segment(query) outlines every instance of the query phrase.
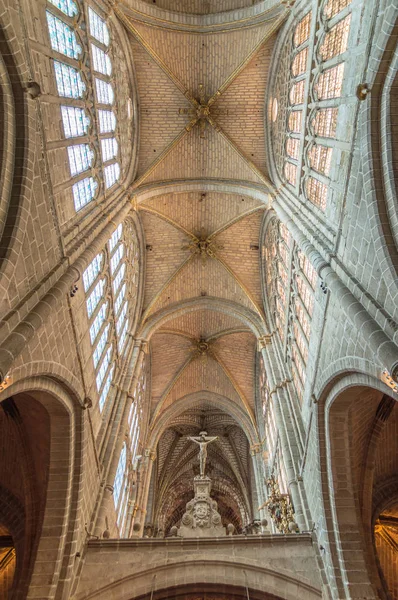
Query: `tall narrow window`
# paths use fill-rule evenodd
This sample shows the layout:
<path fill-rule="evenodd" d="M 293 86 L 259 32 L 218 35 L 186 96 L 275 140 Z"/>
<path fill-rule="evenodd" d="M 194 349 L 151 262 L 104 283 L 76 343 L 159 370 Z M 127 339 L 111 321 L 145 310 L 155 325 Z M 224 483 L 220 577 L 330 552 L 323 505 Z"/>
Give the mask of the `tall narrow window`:
<path fill-rule="evenodd" d="M 117 181 L 119 179 L 120 175 L 120 167 L 118 163 L 114 163 L 110 165 L 105 167 L 104 171 L 105 183 L 105 187 L 108 188 L 112 187 Z"/>
<path fill-rule="evenodd" d="M 89 169 L 92 163 L 94 156 L 94 152 L 90 148 L 89 144 L 79 144 L 77 145 L 69 146 L 67 150 L 68 150 L 68 155 L 71 175 L 74 176 L 80 173 Z"/>
<path fill-rule="evenodd" d="M 111 84 L 95 77 L 96 90 L 98 103 L 107 105 L 108 103 L 109 105 L 113 104 L 114 98 L 114 93 Z"/>
<path fill-rule="evenodd" d="M 127 455 L 126 446 L 124 443 L 121 453 L 118 465 L 114 482 L 114 488 L 113 495 L 115 507 L 117 509 L 119 505 L 119 501 L 122 493 L 125 482 L 126 469 Z"/>
<path fill-rule="evenodd" d="M 306 71 L 307 66 L 308 54 L 308 47 L 306 47 L 297 54 L 294 59 L 292 65 L 292 74 L 294 77 L 298 76 Z"/>
<path fill-rule="evenodd" d="M 67 138 L 83 136 L 87 133 L 90 123 L 90 119 L 86 115 L 84 109 L 76 107 L 68 106 L 61 106 L 61 112 L 65 136 Z"/>
<path fill-rule="evenodd" d="M 286 161 L 285 166 L 285 174 L 286 180 L 293 186 L 297 185 L 296 184 L 297 178 L 297 166 L 292 163 Z"/>
<path fill-rule="evenodd" d="M 322 137 L 326 137 L 333 138 L 336 136 L 338 108 L 327 108 L 325 109 L 318 109 L 312 122 L 313 127 L 315 135 Z"/>
<path fill-rule="evenodd" d="M 328 176 L 330 172 L 331 161 L 333 149 L 331 148 L 316 144 L 315 144 L 308 150 L 308 155 L 310 166 L 316 171 L 324 175 Z"/>
<path fill-rule="evenodd" d="M 73 17 L 79 14 L 79 11 L 77 5 L 74 0 L 49 0 L 50 2 L 62 12 L 68 16 Z"/>
<path fill-rule="evenodd" d="M 300 142 L 298 138 L 293 138 L 289 137 L 286 143 L 286 151 L 288 156 L 296 160 L 298 159 L 299 155 Z"/>
<path fill-rule="evenodd" d="M 75 183 L 72 187 L 74 202 L 75 210 L 77 211 L 85 206 L 94 198 L 98 184 L 96 180 L 92 177 L 87 177 Z"/>
<path fill-rule="evenodd" d="M 91 44 L 91 48 L 93 60 L 94 70 L 104 75 L 110 76 L 112 72 L 112 67 L 110 59 L 108 55 L 94 44 Z"/>
<path fill-rule="evenodd" d="M 70 27 L 60 19 L 56 17 L 48 11 L 46 13 L 51 45 L 55 51 L 71 58 L 78 59 L 82 52 L 82 48 L 77 41 L 76 34 L 71 27 Z"/>
<path fill-rule="evenodd" d="M 312 203 L 323 211 L 325 211 L 326 207 L 328 187 L 324 183 L 313 177 L 308 177 L 306 184 L 306 193 L 307 197 Z"/>
<path fill-rule="evenodd" d="M 112 111 L 104 110 L 98 110 L 99 124 L 100 133 L 109 133 L 115 131 L 116 123 L 116 117 Z"/>
<path fill-rule="evenodd" d="M 60 96 L 71 98 L 83 98 L 84 94 L 86 90 L 86 86 L 82 79 L 80 72 L 76 69 L 70 66 L 54 60 L 54 66 L 56 79 L 57 89 Z"/>
<path fill-rule="evenodd" d="M 320 100 L 325 99 L 329 99 L 339 97 L 341 96 L 342 87 L 344 72 L 344 63 L 341 63 L 334 67 L 327 69 L 319 75 L 319 77 L 315 89 Z"/>
<path fill-rule="evenodd" d="M 330 19 L 331 18 L 336 15 L 340 12 L 345 8 L 351 4 L 351 0 L 328 0 L 328 1 L 325 6 L 324 11 L 325 16 Z"/>
<path fill-rule="evenodd" d="M 311 23 L 311 19 L 312 13 L 310 12 L 304 17 L 303 17 L 296 27 L 294 34 L 293 41 L 295 48 L 301 45 L 309 39 Z"/>
<path fill-rule="evenodd" d="M 302 104 L 304 100 L 305 80 L 303 79 L 293 84 L 290 90 L 289 98 L 291 105 Z"/>
<path fill-rule="evenodd" d="M 101 140 L 101 145 L 102 159 L 104 163 L 116 157 L 118 153 L 118 144 L 115 138 L 106 138 Z"/>
<path fill-rule="evenodd" d="M 288 121 L 288 129 L 292 132 L 296 133 L 300 133 L 301 131 L 302 119 L 302 112 L 300 109 L 299 111 L 295 110 L 290 113 Z"/>
<path fill-rule="evenodd" d="M 347 47 L 350 25 L 351 19 L 351 15 L 348 16 L 336 24 L 325 36 L 320 49 L 320 57 L 325 61 L 341 54 L 346 51 Z"/>
<path fill-rule="evenodd" d="M 103 19 L 90 7 L 88 8 L 89 22 L 90 32 L 91 36 L 104 45 L 108 46 L 110 41 L 109 32 L 108 28 Z"/>

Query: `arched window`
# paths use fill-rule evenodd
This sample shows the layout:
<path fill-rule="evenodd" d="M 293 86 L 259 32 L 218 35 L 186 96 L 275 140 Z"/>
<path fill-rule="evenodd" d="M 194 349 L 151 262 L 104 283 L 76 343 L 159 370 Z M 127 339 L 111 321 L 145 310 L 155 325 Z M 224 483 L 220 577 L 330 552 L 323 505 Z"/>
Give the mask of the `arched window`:
<path fill-rule="evenodd" d="M 297 165 L 294 164 L 290 162 L 286 162 L 285 165 L 285 175 L 287 182 L 294 186 L 296 185 L 297 177 Z"/>
<path fill-rule="evenodd" d="M 277 439 L 277 432 L 276 425 L 273 402 L 271 396 L 268 384 L 263 358 L 260 355 L 260 394 L 263 418 L 264 418 L 264 428 L 268 451 L 272 456 L 275 451 Z"/>
<path fill-rule="evenodd" d="M 336 134 L 337 123 L 338 109 L 336 108 L 326 108 L 324 109 L 318 109 L 312 122 L 312 126 L 315 134 L 321 137 L 335 138 Z"/>
<path fill-rule="evenodd" d="M 298 164 L 292 163 L 290 159 L 298 160 L 301 143 L 299 137 L 289 135 L 294 134 L 300 135 L 302 132 L 303 110 L 295 108 L 304 102 L 304 98 L 306 81 L 306 77 L 309 49 L 308 45 L 312 18 L 312 12 L 308 12 L 301 20 L 295 28 L 293 36 L 293 47 L 299 49 L 293 54 L 291 65 L 291 72 L 292 80 L 290 84 L 289 95 L 289 104 L 296 109 L 288 112 L 287 128 L 289 136 L 286 142 L 286 154 L 289 159 L 285 162 L 284 173 L 287 182 L 294 186 L 297 184 L 298 176 L 297 178 Z"/>
<path fill-rule="evenodd" d="M 292 378 L 298 397 L 302 400 L 303 392 L 305 384 L 305 374 L 308 356 L 311 328 L 311 323 L 314 305 L 314 295 L 317 275 L 315 270 L 306 256 L 301 250 L 295 250 L 293 254 L 293 298 L 291 310 L 291 349 L 290 353 Z"/>
<path fill-rule="evenodd" d="M 274 219 L 269 226 L 266 234 L 268 239 L 265 248 L 266 279 L 270 300 L 270 306 L 276 327 L 283 342 L 285 333 L 288 281 L 288 275 L 290 235 L 284 225 Z"/>
<path fill-rule="evenodd" d="M 311 23 L 311 17 L 312 15 L 310 11 L 305 17 L 301 19 L 297 26 L 296 26 L 293 38 L 293 43 L 296 48 L 300 46 L 309 39 Z"/>
<path fill-rule="evenodd" d="M 115 477 L 114 483 L 114 487 L 113 496 L 115 508 L 117 512 L 117 516 L 119 513 L 121 503 L 120 501 L 123 495 L 124 490 L 126 482 L 127 460 L 127 449 L 125 443 L 122 448 Z"/>
<path fill-rule="evenodd" d="M 351 14 L 339 22 L 327 32 L 320 48 L 320 55 L 322 60 L 325 61 L 341 54 L 345 52 L 347 48 L 348 38 L 351 19 Z"/>
<path fill-rule="evenodd" d="M 292 63 L 292 75 L 295 77 L 305 73 L 307 67 L 308 53 L 308 46 L 296 54 L 296 55 Z"/>
<path fill-rule="evenodd" d="M 74 204 L 75 211 L 79 211 L 92 201 L 98 193 L 111 188 L 120 179 L 119 144 L 115 135 L 116 125 L 115 114 L 111 108 L 115 99 L 115 94 L 111 79 L 113 69 L 109 52 L 110 48 L 110 34 L 104 19 L 92 7 L 88 7 L 88 24 L 85 23 L 84 14 L 76 21 L 79 10 L 77 3 L 73 0 L 48 0 L 46 15 L 51 48 L 54 52 L 53 61 L 57 90 L 60 97 L 78 101 L 60 105 L 65 143 L 70 169 L 71 183 L 71 198 Z M 83 40 L 87 35 L 89 39 L 89 66 L 93 75 L 86 78 L 81 71 L 81 63 L 83 52 Z M 90 144 L 89 136 L 99 137 L 101 153 L 96 156 Z M 99 180 L 91 170 L 102 163 L 102 169 L 99 173 Z M 92 107 L 93 102 L 97 118 L 91 119 Z M 87 86 L 87 80 L 94 82 L 93 89 Z M 68 58 L 67 64 L 57 55 L 62 55 Z M 74 138 L 79 138 L 79 144 L 73 144 Z M 83 107 L 81 100 L 87 103 L 87 108 Z M 95 130 L 98 123 L 98 131 Z"/>
<path fill-rule="evenodd" d="M 306 181 L 306 193 L 307 197 L 312 203 L 323 211 L 325 211 L 326 207 L 328 189 L 327 185 L 314 177 L 308 177 Z"/>
<path fill-rule="evenodd" d="M 315 88 L 319 100 L 322 100 L 334 98 L 341 96 L 342 87 L 344 72 L 344 63 L 340 63 L 339 65 L 327 69 L 319 75 Z"/>
<path fill-rule="evenodd" d="M 308 151 L 309 165 L 316 171 L 324 175 L 328 176 L 330 172 L 331 161 L 333 149 L 332 148 L 324 146 L 318 144 L 314 144 Z"/>
<path fill-rule="evenodd" d="M 328 0 L 324 8 L 324 15 L 329 19 L 330 19 L 342 11 L 351 4 L 351 0 Z"/>
<path fill-rule="evenodd" d="M 83 273 L 83 281 L 86 298 L 86 310 L 89 323 L 89 336 L 92 349 L 92 358 L 95 371 L 100 410 L 102 411 L 108 396 L 117 360 L 123 357 L 125 351 L 128 332 L 131 319 L 130 315 L 135 305 L 131 298 L 135 299 L 135 293 L 130 287 L 136 285 L 135 273 L 138 268 L 137 253 L 138 249 L 134 234 L 130 225 L 125 223 L 118 226 L 110 238 L 104 251 L 97 255 Z M 128 271 L 131 279 L 127 280 Z"/>
<path fill-rule="evenodd" d="M 314 308 L 314 301 L 317 273 L 304 253 L 295 246 L 287 229 L 283 224 L 274 219 L 267 228 L 264 247 L 266 286 L 270 309 L 276 328 L 279 333 L 298 398 L 302 401 L 305 384 L 306 368 L 308 359 L 312 317 Z M 271 437 L 273 432 L 268 432 Z"/>

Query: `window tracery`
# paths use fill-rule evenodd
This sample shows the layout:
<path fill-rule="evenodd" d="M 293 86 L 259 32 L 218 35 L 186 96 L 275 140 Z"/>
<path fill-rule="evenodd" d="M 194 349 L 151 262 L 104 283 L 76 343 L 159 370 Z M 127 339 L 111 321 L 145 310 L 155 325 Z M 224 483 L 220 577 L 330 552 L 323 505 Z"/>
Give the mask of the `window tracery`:
<path fill-rule="evenodd" d="M 315 290 L 317 279 L 317 273 L 304 253 L 295 246 L 287 228 L 274 218 L 267 227 L 264 251 L 266 284 L 272 317 L 280 338 L 285 350 L 287 361 L 298 397 L 302 401 L 305 382 L 305 375 L 308 358 Z"/>
<path fill-rule="evenodd" d="M 308 43 L 310 34 L 312 15 L 311 10 L 302 18 L 296 27 L 293 36 L 293 46 L 298 49 L 294 55 L 291 64 L 291 73 L 292 81 L 290 82 L 289 101 L 291 107 L 295 107 L 288 114 L 287 128 L 290 133 L 301 134 L 302 130 L 303 110 L 296 107 L 304 102 L 305 86 L 306 81 L 304 75 L 307 69 L 309 50 Z M 288 158 L 298 160 L 300 146 L 301 144 L 300 140 L 289 135 L 286 142 L 286 154 Z M 285 161 L 284 173 L 286 180 L 291 186 L 296 186 L 298 178 L 297 175 L 298 168 L 296 164 L 291 163 L 289 159 Z"/>
<path fill-rule="evenodd" d="M 138 268 L 138 247 L 131 224 L 128 221 L 119 225 L 111 236 L 104 250 L 94 258 L 83 274 L 83 282 L 86 299 L 86 311 L 89 324 L 89 333 L 99 401 L 99 409 L 103 410 L 110 388 L 116 363 L 122 358 L 125 350 L 129 325 L 131 319 L 130 315 L 134 307 L 136 276 Z"/>
<path fill-rule="evenodd" d="M 119 146 L 116 134 L 116 118 L 112 108 L 115 101 L 115 94 L 111 78 L 113 69 L 110 54 L 111 37 L 107 24 L 97 11 L 90 6 L 87 10 L 87 29 L 84 14 L 77 20 L 80 10 L 75 0 L 48 0 L 46 14 L 51 48 L 54 52 L 53 59 L 56 86 L 59 97 L 85 101 L 94 106 L 97 118 L 92 118 L 92 109 L 82 107 L 81 102 L 77 104 L 60 105 L 61 115 L 66 148 L 70 169 L 72 197 L 75 211 L 79 211 L 93 200 L 99 191 L 110 189 L 119 180 L 121 172 L 119 161 Z M 92 79 L 86 77 L 82 70 L 81 60 L 84 46 L 90 47 L 89 67 L 93 75 Z M 91 171 L 102 162 L 102 171 L 97 174 Z M 93 89 L 87 85 L 87 79 L 94 82 Z M 81 143 L 73 144 L 74 138 L 81 138 Z M 94 148 L 88 142 L 88 135 L 94 142 Z M 67 62 L 63 62 L 61 56 L 67 57 Z"/>
<path fill-rule="evenodd" d="M 143 409 L 147 384 L 147 372 L 145 359 L 134 391 L 132 404 L 129 412 L 127 438 L 123 448 L 117 471 L 114 484 L 114 490 L 118 489 L 118 494 L 114 496 L 114 503 L 116 512 L 118 530 L 122 536 L 125 529 L 129 500 L 132 491 L 133 473 L 137 468 L 137 458 L 140 439 L 140 435 L 143 425 Z"/>

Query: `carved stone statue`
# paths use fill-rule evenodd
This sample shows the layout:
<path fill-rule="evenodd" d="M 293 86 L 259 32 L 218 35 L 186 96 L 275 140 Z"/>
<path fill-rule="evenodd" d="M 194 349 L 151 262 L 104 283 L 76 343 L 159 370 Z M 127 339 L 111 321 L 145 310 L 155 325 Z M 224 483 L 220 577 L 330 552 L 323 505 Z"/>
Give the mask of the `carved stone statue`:
<path fill-rule="evenodd" d="M 217 502 L 210 497 L 211 484 L 211 480 L 206 477 L 199 476 L 194 479 L 194 487 L 195 497 L 186 504 L 186 511 L 182 517 L 181 524 L 177 532 L 177 536 L 185 538 L 196 537 L 222 537 L 226 535 L 226 530 L 222 523 L 221 515 L 217 511 Z"/>
<path fill-rule="evenodd" d="M 205 469 L 207 457 L 207 445 L 212 442 L 219 438 L 217 436 L 211 437 L 207 437 L 207 432 L 205 431 L 200 432 L 198 437 L 188 437 L 188 439 L 198 444 L 200 448 L 199 452 L 200 470 L 200 476 L 203 477 L 205 476 Z"/>

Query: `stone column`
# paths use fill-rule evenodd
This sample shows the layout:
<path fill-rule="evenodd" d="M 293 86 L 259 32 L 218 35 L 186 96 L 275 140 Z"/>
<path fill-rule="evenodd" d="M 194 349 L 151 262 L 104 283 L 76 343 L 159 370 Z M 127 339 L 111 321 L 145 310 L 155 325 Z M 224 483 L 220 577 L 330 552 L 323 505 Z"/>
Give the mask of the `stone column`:
<path fill-rule="evenodd" d="M 297 435 L 288 410 L 290 399 L 286 388 L 288 383 L 287 379 L 282 379 L 278 366 L 273 355 L 272 338 L 268 338 L 264 341 L 259 341 L 260 346 L 270 389 L 271 400 L 273 404 L 276 423 L 280 439 L 283 459 L 288 481 L 289 488 L 294 506 L 295 512 L 295 518 L 300 531 L 307 530 L 309 525 L 306 522 L 303 501 L 299 488 L 297 476 L 298 468 L 298 463 L 300 459 L 297 441 Z"/>
<path fill-rule="evenodd" d="M 111 498 L 113 494 L 113 486 L 121 452 L 125 438 L 125 432 L 127 429 L 129 412 L 133 400 L 132 393 L 139 377 L 143 362 L 146 348 L 146 343 L 141 340 L 136 340 L 132 356 L 121 383 L 121 388 L 118 395 L 115 399 L 115 405 L 117 402 L 117 417 L 112 424 L 112 428 L 104 458 L 104 470 L 106 473 L 104 490 L 97 515 L 94 534 L 101 537 L 103 535 L 105 526 L 105 517 L 108 511 Z"/>
<path fill-rule="evenodd" d="M 153 464 L 156 458 L 156 453 L 149 448 L 144 451 L 142 470 L 141 473 L 142 484 L 137 494 L 138 498 L 133 526 L 133 537 L 142 537 L 147 509 L 147 505 L 150 486 L 152 473 Z"/>

